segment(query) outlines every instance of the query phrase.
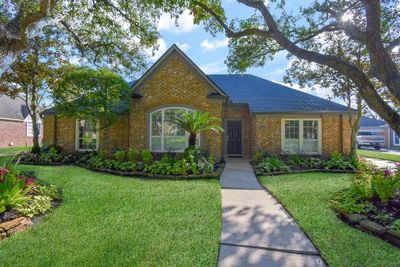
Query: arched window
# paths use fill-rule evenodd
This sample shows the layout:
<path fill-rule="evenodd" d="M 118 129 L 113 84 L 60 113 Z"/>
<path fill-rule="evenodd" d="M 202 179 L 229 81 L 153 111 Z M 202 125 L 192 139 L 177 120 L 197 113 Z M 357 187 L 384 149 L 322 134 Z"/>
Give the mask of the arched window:
<path fill-rule="evenodd" d="M 182 113 L 195 112 L 189 108 L 173 107 L 165 108 L 159 109 L 150 113 L 150 133 L 149 144 L 150 150 L 154 151 L 163 152 L 183 152 L 188 145 L 188 133 L 178 125 L 172 122 L 172 120 Z"/>

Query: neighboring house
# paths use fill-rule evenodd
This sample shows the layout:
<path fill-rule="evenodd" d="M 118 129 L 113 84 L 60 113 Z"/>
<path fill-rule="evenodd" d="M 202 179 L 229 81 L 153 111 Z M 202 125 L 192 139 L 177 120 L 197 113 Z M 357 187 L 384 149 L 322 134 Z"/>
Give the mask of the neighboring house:
<path fill-rule="evenodd" d="M 248 74 L 205 75 L 175 44 L 139 79 L 131 83 L 132 91 L 132 98 L 129 115 L 121 115 L 119 120 L 110 129 L 110 145 L 109 150 L 134 148 L 143 149 L 147 148 L 155 152 L 182 152 L 187 145 L 187 133 L 176 125 L 170 122 L 171 118 L 182 112 L 202 111 L 220 119 L 220 124 L 226 131 L 222 134 L 208 132 L 201 134 L 198 140 L 199 146 L 210 151 L 218 158 L 226 156 L 251 156 L 261 148 L 273 153 L 329 155 L 333 152 L 348 154 L 350 150 L 350 141 L 351 131 L 348 121 L 348 108 L 342 105 Z M 79 150 L 97 149 L 103 147 L 102 135 L 99 131 L 99 122 L 58 116 L 52 108 L 44 112 L 44 144 L 58 144 L 67 152 Z"/>
<path fill-rule="evenodd" d="M 393 129 L 390 128 L 390 127 L 385 121 L 367 117 L 362 117 L 360 123 L 360 130 L 368 130 L 377 134 L 382 135 L 385 137 L 385 146 L 386 148 L 395 149 L 400 149 L 400 139 Z"/>
<path fill-rule="evenodd" d="M 31 117 L 29 116 L 27 107 L 24 101 L 18 97 L 14 99 L 4 95 L 0 95 L 0 148 L 3 148 L 13 146 L 33 146 L 33 130 Z M 39 117 L 38 122 L 40 135 L 39 138 L 39 142 L 41 142 L 42 133 L 41 120 Z"/>

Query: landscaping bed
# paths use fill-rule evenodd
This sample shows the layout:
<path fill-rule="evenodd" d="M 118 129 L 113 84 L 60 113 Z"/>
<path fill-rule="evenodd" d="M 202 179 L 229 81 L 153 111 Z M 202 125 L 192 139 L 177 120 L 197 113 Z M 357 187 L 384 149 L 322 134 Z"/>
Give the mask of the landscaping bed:
<path fill-rule="evenodd" d="M 337 153 L 333 153 L 329 158 L 296 155 L 290 156 L 279 156 L 271 155 L 265 151 L 260 151 L 256 153 L 252 163 L 255 172 L 257 176 L 266 175 L 278 175 L 292 173 L 317 172 L 354 173 L 357 169 L 358 162 L 356 158 L 346 158 Z"/>
<path fill-rule="evenodd" d="M 98 152 L 88 152 L 69 154 L 64 154 L 58 149 L 54 147 L 42 148 L 42 152 L 38 154 L 26 153 L 22 153 L 15 159 L 24 164 L 47 165 L 74 165 L 86 168 L 95 171 L 109 173 L 122 176 L 139 177 L 161 179 L 173 179 L 177 180 L 190 179 L 219 178 L 222 172 L 224 166 L 224 162 L 216 163 L 212 155 L 195 148 L 191 148 L 180 154 L 166 153 L 162 155 L 160 153 L 154 154 L 147 150 L 138 151 L 140 150 L 131 149 L 127 152 L 120 150 L 116 151 L 113 157 L 108 155 L 107 151 L 101 150 Z"/>
<path fill-rule="evenodd" d="M 62 200 L 60 189 L 53 185 L 41 183 L 30 173 L 19 172 L 14 166 L 0 167 L 0 240 L 4 239 L 17 233 L 27 229 L 40 220 L 45 213 L 59 206 Z"/>
<path fill-rule="evenodd" d="M 355 177 L 351 186 L 335 194 L 331 201 L 333 208 L 344 221 L 353 226 L 380 237 L 400 248 L 400 163 L 397 168 L 390 170 L 376 170 L 367 167 L 359 172 Z"/>

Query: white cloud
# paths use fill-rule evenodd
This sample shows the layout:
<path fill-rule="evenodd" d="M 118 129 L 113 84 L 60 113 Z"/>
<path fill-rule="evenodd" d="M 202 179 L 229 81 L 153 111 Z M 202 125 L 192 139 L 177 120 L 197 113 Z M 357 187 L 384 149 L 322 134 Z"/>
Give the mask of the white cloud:
<path fill-rule="evenodd" d="M 213 62 L 200 66 L 200 68 L 204 73 L 209 74 L 216 74 L 224 72 L 226 72 L 227 69 L 225 65 L 223 60 L 220 60 Z"/>
<path fill-rule="evenodd" d="M 189 32 L 193 30 L 198 26 L 193 23 L 193 15 L 187 10 L 182 13 L 179 17 L 177 22 L 175 18 L 171 18 L 170 14 L 166 13 L 163 13 L 160 18 L 157 27 L 158 31 L 164 31 L 178 33 L 184 33 Z"/>
<path fill-rule="evenodd" d="M 206 51 L 211 51 L 221 47 L 226 47 L 228 44 L 230 39 L 226 38 L 221 40 L 216 40 L 210 41 L 207 39 L 201 42 L 200 46 Z"/>
<path fill-rule="evenodd" d="M 176 45 L 184 52 L 188 52 L 189 48 L 190 50 L 190 45 L 187 43 L 181 43 L 177 42 Z"/>

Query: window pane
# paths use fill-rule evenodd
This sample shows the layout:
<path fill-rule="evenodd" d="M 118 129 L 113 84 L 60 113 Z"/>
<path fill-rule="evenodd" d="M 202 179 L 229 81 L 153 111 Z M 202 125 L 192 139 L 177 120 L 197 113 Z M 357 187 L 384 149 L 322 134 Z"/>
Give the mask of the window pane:
<path fill-rule="evenodd" d="M 183 137 L 165 137 L 164 142 L 165 150 L 168 151 L 183 151 L 186 147 L 186 143 L 187 139 L 184 135 Z"/>
<path fill-rule="evenodd" d="M 156 151 L 162 150 L 161 145 L 161 137 L 152 137 L 151 140 L 151 150 L 158 150 Z"/>
<path fill-rule="evenodd" d="M 284 143 L 284 153 L 292 154 L 296 154 L 300 153 L 300 140 L 285 140 Z"/>
<path fill-rule="evenodd" d="M 97 140 L 98 134 L 97 136 L 96 122 L 92 120 L 80 120 L 79 123 L 79 149 L 86 149 L 95 150 L 97 145 Z"/>
<path fill-rule="evenodd" d="M 318 140 L 318 121 L 316 120 L 304 120 L 303 123 L 303 139 L 312 140 Z"/>
<path fill-rule="evenodd" d="M 303 143 L 303 153 L 317 153 L 318 151 L 318 140 L 304 140 Z"/>
<path fill-rule="evenodd" d="M 165 111 L 164 120 L 165 118 L 164 125 L 164 135 L 167 136 L 185 136 L 185 130 L 175 123 L 172 122 L 178 115 L 185 112 L 185 110 L 181 109 L 166 109 Z"/>
<path fill-rule="evenodd" d="M 154 136 L 161 136 L 162 132 L 162 111 L 159 111 L 152 114 L 151 122 L 152 120 L 151 129 L 151 135 Z"/>
<path fill-rule="evenodd" d="M 394 144 L 396 145 L 400 145 L 400 139 L 399 135 L 397 135 L 394 131 Z"/>
<path fill-rule="evenodd" d="M 299 124 L 300 122 L 297 120 L 287 120 L 289 121 L 285 121 L 285 139 L 299 139 L 299 129 L 300 131 Z"/>

